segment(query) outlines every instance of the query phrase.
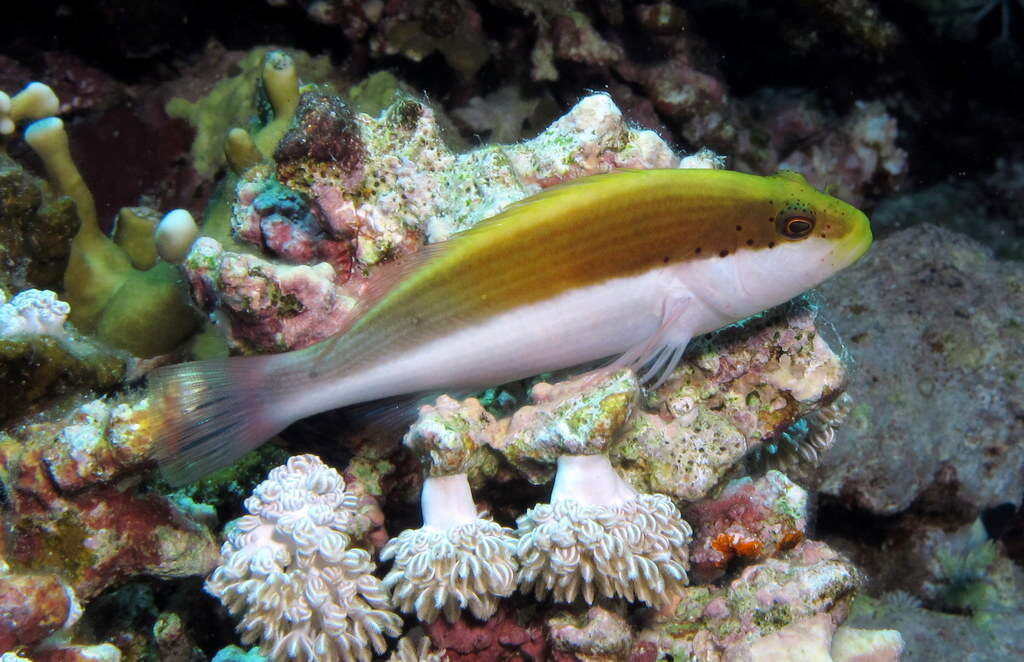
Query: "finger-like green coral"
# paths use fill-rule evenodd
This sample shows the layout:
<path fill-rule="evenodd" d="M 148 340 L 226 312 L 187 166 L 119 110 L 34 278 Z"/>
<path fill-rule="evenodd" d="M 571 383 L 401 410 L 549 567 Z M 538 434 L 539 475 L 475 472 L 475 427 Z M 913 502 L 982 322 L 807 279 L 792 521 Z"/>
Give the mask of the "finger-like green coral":
<path fill-rule="evenodd" d="M 284 64 L 281 51 L 272 51 L 266 48 L 256 48 L 236 64 L 240 72 L 221 81 L 206 95 L 194 101 L 178 97 L 167 103 L 166 111 L 172 117 L 185 119 L 196 128 L 196 136 L 191 149 L 194 168 L 202 175 L 210 176 L 225 164 L 224 143 L 229 130 L 237 126 L 253 132 L 265 125 L 267 120 L 276 121 L 276 126 L 257 145 L 264 154 L 271 153 L 286 129 L 298 98 L 298 78 L 308 81 L 322 81 L 328 78 L 331 66 L 328 56 L 312 57 L 300 51 L 290 51 L 286 57 L 293 63 L 290 67 Z M 269 79 L 265 75 L 269 64 L 272 73 Z"/>
<path fill-rule="evenodd" d="M 153 246 L 153 236 L 139 239 L 139 231 L 126 230 L 121 237 L 130 252 L 104 234 L 100 227 L 92 194 L 72 159 L 67 135 L 60 119 L 51 117 L 32 123 L 25 132 L 25 140 L 42 159 L 51 178 L 59 189 L 73 200 L 80 226 L 72 242 L 63 280 L 62 298 L 71 305 L 71 321 L 82 331 L 95 334 L 104 341 L 143 357 L 169 352 L 196 329 L 197 317 L 185 298 L 182 279 L 175 268 L 164 262 L 145 271 L 133 265 L 150 263 Z"/>

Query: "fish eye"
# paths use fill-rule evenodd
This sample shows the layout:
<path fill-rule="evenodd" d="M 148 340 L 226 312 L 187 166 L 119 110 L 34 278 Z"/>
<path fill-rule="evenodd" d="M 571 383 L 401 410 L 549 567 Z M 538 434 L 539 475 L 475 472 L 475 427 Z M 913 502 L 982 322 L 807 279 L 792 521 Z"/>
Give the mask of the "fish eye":
<path fill-rule="evenodd" d="M 799 213 L 791 213 L 780 215 L 779 222 L 779 231 L 788 238 L 793 239 L 799 239 L 805 237 L 810 234 L 814 227 L 815 221 L 813 214 L 803 211 Z"/>

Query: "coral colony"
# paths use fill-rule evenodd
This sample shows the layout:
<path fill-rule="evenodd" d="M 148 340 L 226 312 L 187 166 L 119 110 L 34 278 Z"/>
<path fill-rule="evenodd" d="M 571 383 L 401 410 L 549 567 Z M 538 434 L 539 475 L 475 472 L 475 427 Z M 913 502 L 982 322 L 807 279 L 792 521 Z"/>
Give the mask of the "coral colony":
<path fill-rule="evenodd" d="M 169 493 L 151 471 L 156 425 L 145 390 L 120 388 L 191 337 L 200 323 L 192 304 L 218 322 L 232 350 L 252 353 L 298 349 L 328 338 L 351 323 L 375 271 L 389 262 L 459 233 L 535 192 L 565 181 L 622 168 L 722 168 L 723 158 L 707 150 L 681 159 L 656 133 L 631 127 L 609 95 L 591 93 L 531 140 L 455 153 L 441 139 L 438 116 L 428 104 L 399 91 L 377 116 L 357 112 L 325 89 L 301 87 L 293 57 L 273 50 L 262 61 L 259 87 L 270 118 L 260 126 L 234 127 L 221 139 L 230 174 L 201 220 L 184 211 L 122 210 L 111 238 L 101 230 L 92 196 L 72 158 L 55 94 L 39 82 L 0 100 L 0 134 L 10 143 L 19 130 L 46 167 L 48 185 L 18 170 L 26 188 L 44 191 L 49 208 L 38 202 L 24 214 L 64 220 L 52 256 L 21 251 L 19 279 L 5 278 L 0 320 L 5 365 L 28 385 L 17 401 L 36 417 L 0 435 L 6 561 L 0 569 L 0 644 L 6 660 L 121 660 L 128 641 L 96 642 L 78 624 L 90 607 L 139 577 L 206 578 L 203 586 L 237 622 L 238 642 L 254 649 L 225 648 L 216 658 L 314 661 L 529 659 L 734 659 L 773 660 L 794 648 L 814 660 L 896 660 L 903 646 L 899 633 L 843 625 L 863 577 L 842 554 L 808 537 L 808 492 L 790 478 L 809 477 L 851 408 L 840 350 L 823 338 L 815 306 L 802 302 L 760 315 L 696 342 L 661 383 L 643 382 L 631 368 L 505 386 L 500 399 L 451 394 L 430 399 L 404 434 L 355 435 L 346 453 L 295 454 L 270 471 L 242 503 L 246 514 L 220 528 L 223 513 L 238 513 L 242 486 L 282 455 L 272 447 L 199 485 Z M 860 158 L 893 175 L 904 166 L 892 143 L 892 120 L 862 106 L 848 131 L 870 134 Z M 155 644 L 186 659 L 198 650 L 176 613 L 160 612 Z M 206 488 L 231 497 L 217 509 L 203 503 Z M 767 463 L 758 476 L 741 475 L 754 456 Z M 84 388 L 109 394 L 99 399 L 65 399 Z M 811 152 L 807 167 L 820 168 L 829 155 Z M 188 601 L 200 601 L 198 585 L 190 584 Z"/>

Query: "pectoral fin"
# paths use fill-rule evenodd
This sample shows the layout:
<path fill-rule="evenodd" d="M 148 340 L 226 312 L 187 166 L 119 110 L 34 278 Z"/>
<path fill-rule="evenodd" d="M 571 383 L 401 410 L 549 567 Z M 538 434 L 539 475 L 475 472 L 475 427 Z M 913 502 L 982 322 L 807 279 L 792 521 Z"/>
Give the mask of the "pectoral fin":
<path fill-rule="evenodd" d="M 667 298 L 663 307 L 661 324 L 655 333 L 642 343 L 626 351 L 608 367 L 613 370 L 627 367 L 632 369 L 637 373 L 641 383 L 647 383 L 652 379 L 656 379 L 649 387 L 653 389 L 658 387 L 666 381 L 678 365 L 691 338 L 694 330 L 686 315 L 693 297 L 685 296 Z"/>

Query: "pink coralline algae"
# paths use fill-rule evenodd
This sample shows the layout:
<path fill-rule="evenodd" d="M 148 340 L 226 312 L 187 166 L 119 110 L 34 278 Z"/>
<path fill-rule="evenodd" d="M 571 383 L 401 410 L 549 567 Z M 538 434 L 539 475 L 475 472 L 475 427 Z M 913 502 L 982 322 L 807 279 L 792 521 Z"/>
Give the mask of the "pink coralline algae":
<path fill-rule="evenodd" d="M 348 242 L 331 236 L 313 212 L 298 193 L 272 180 L 261 180 L 256 182 L 243 182 L 238 188 L 233 224 L 234 235 L 239 239 L 259 246 L 272 256 L 291 263 L 310 263 L 327 262 L 335 269 L 335 278 L 342 282 L 348 279 L 351 265 Z"/>
<path fill-rule="evenodd" d="M 592 95 L 581 100 L 572 110 L 531 141 L 505 146 L 487 146 L 455 155 L 442 141 L 433 110 L 412 98 L 399 99 L 376 119 L 322 100 L 313 121 L 293 125 L 286 162 L 277 162 L 277 183 L 264 165 L 251 168 L 237 186 L 232 225 L 238 238 L 259 247 L 264 257 L 227 250 L 211 238 L 197 240 L 184 265 L 196 299 L 202 309 L 226 311 L 234 344 L 256 351 L 295 349 L 315 343 L 343 329 L 369 275 L 378 264 L 416 250 L 423 243 L 444 240 L 533 193 L 566 180 L 621 168 L 679 167 L 680 159 L 655 132 L 631 129 L 608 95 Z M 342 123 L 348 138 L 344 145 L 324 146 L 323 127 Z"/>
<path fill-rule="evenodd" d="M 230 311 L 231 332 L 236 344 L 246 348 L 279 351 L 310 345 L 330 335 L 347 323 L 356 300 L 337 285 L 337 272 L 325 261 L 312 266 L 285 264 L 245 253 L 225 251 L 217 241 L 207 237 L 201 237 L 194 243 L 185 265 L 193 296 L 200 307 L 208 310 L 221 309 Z"/>
<path fill-rule="evenodd" d="M 812 185 L 821 189 L 828 188 L 832 194 L 855 205 L 861 204 L 873 191 L 896 189 L 906 176 L 908 167 L 908 154 L 897 145 L 898 132 L 896 119 L 888 113 L 882 102 L 856 102 L 851 112 L 843 118 L 838 129 L 827 131 L 828 120 L 803 101 L 787 100 L 778 110 L 772 132 L 772 142 L 781 148 L 789 142 L 808 143 L 784 156 L 778 167 L 802 173 Z"/>
<path fill-rule="evenodd" d="M 64 327 L 70 308 L 67 303 L 59 300 L 53 291 L 30 289 L 21 292 L 5 302 L 4 292 L 0 291 L 0 338 L 7 338 L 24 335 L 64 336 Z"/>
<path fill-rule="evenodd" d="M 0 574 L 0 651 L 8 651 L 24 645 L 31 645 L 62 629 L 69 627 L 75 623 L 81 614 L 81 608 L 72 589 L 54 573 L 16 575 Z"/>

